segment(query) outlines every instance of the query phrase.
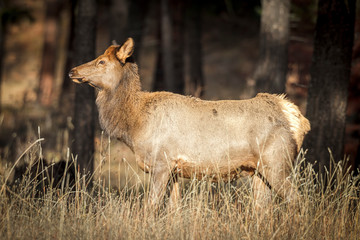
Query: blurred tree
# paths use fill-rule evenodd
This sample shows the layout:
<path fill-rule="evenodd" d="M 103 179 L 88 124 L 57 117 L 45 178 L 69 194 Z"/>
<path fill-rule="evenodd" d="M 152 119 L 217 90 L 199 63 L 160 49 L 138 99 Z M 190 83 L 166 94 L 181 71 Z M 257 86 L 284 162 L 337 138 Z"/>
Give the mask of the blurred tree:
<path fill-rule="evenodd" d="M 360 175 L 360 141 L 358 145 L 356 157 L 354 163 L 355 161 L 355 165 L 354 167 L 358 175 L 359 173 Z"/>
<path fill-rule="evenodd" d="M 307 117 L 310 121 L 312 130 L 305 138 L 304 147 L 308 149 L 308 153 L 307 158 L 312 162 L 318 161 L 316 168 L 322 172 L 325 166 L 329 167 L 329 154 L 328 149 L 332 150 L 332 155 L 335 161 L 339 161 L 343 156 L 343 151 L 348 90 L 350 74 L 354 33 L 355 9 L 355 0 L 319 0 L 318 5 L 318 14 L 315 31 L 314 48 L 311 71 L 311 79 L 308 92 L 307 107 Z"/>
<path fill-rule="evenodd" d="M 76 85 L 75 92 L 74 136 L 75 139 L 73 151 L 77 156 L 77 162 L 80 168 L 80 171 L 85 174 L 92 173 L 94 168 L 94 142 L 95 120 L 95 98 L 94 89 L 86 84 Z M 76 12 L 75 16 L 74 37 L 73 64 L 77 66 L 94 59 L 95 55 L 96 25 L 96 0 L 77 0 L 77 4 L 74 5 Z"/>
<path fill-rule="evenodd" d="M 167 82 L 167 85 L 174 87 L 171 91 L 179 93 L 184 93 L 185 87 L 184 64 L 184 55 L 185 51 L 184 46 L 185 36 L 184 32 L 185 16 L 185 10 L 184 1 L 178 0 L 179 1 L 170 0 L 170 20 L 172 20 L 172 31 L 171 33 L 172 41 L 173 67 L 173 83 Z M 165 65 L 166 61 L 165 59 L 164 63 Z"/>
<path fill-rule="evenodd" d="M 202 49 L 201 38 L 202 34 L 201 21 L 201 7 L 202 5 L 201 0 L 192 0 L 194 1 L 186 0 L 186 35 L 187 49 L 189 65 L 189 84 L 188 89 L 190 94 L 194 96 L 199 97 L 203 96 L 204 92 L 205 85 L 203 76 L 202 65 Z"/>
<path fill-rule="evenodd" d="M 150 1 L 148 0 L 129 0 L 128 5 L 128 10 L 127 27 L 126 32 L 127 36 L 126 37 L 122 39 L 118 39 L 122 44 L 128 37 L 132 37 L 133 38 L 136 45 L 136 52 L 135 50 L 133 56 L 137 62 L 138 60 L 139 62 L 139 57 L 138 57 L 141 50 L 143 34 L 145 26 L 146 14 L 147 14 L 148 6 Z"/>
<path fill-rule="evenodd" d="M 65 118 L 62 120 L 66 121 L 66 118 L 70 115 L 69 110 L 73 108 L 74 98 L 74 93 L 75 85 L 69 79 L 68 73 L 74 65 L 73 61 L 74 51 L 75 21 L 75 9 L 76 1 L 67 0 L 63 1 L 63 5 L 64 11 L 69 11 L 68 15 L 70 18 L 70 24 L 67 42 L 67 47 L 66 45 L 67 50 L 65 63 L 64 70 L 64 76 L 62 84 L 59 102 L 61 107 L 60 110 L 63 114 L 61 115 Z"/>
<path fill-rule="evenodd" d="M 9 24 L 16 24 L 26 19 L 27 20 L 33 21 L 34 20 L 29 10 L 25 8 L 11 5 L 10 0 L 8 1 L 4 0 L 0 0 L 0 113 L 1 111 L 1 93 L 2 77 L 3 59 L 5 54 L 4 49 L 6 40 L 6 36 L 7 28 Z"/>
<path fill-rule="evenodd" d="M 160 27 L 159 34 L 158 60 L 154 83 L 154 90 L 166 90 L 178 93 L 184 93 L 185 84 L 184 77 L 184 5 L 183 1 L 173 0 L 175 1 L 167 0 L 160 0 L 160 19 L 159 23 Z"/>
<path fill-rule="evenodd" d="M 256 86 L 255 92 L 261 92 L 284 93 L 288 66 L 288 51 L 289 33 L 290 29 L 289 25 L 290 5 L 290 0 L 262 0 L 262 2 L 260 36 L 260 57 L 254 75 Z"/>
<path fill-rule="evenodd" d="M 127 38 L 126 34 L 125 34 L 128 15 L 128 7 L 129 3 L 125 0 L 111 0 L 110 5 L 110 35 L 111 41 L 114 40 L 119 44 L 122 44 Z M 144 9 L 140 9 L 138 8 L 137 7 L 138 11 L 144 11 Z M 138 15 L 145 15 L 142 13 Z M 138 41 L 139 40 L 137 37 L 136 41 Z M 135 45 L 139 43 L 135 42 Z M 142 27 L 141 24 L 140 22 L 140 27 Z"/>
<path fill-rule="evenodd" d="M 58 30 L 59 22 L 60 6 L 58 0 L 46 0 L 46 10 L 44 26 L 44 44 L 40 75 L 39 90 L 38 95 L 38 99 L 41 104 L 45 106 L 50 106 L 52 102 L 53 98 L 53 87 L 55 79 L 56 56 L 57 48 Z"/>
<path fill-rule="evenodd" d="M 164 71 L 162 63 L 163 63 L 162 56 L 162 49 L 161 36 L 162 38 L 161 29 L 161 10 L 160 1 L 162 0 L 152 0 L 152 3 L 149 5 L 155 8 L 156 23 L 157 29 L 156 27 L 157 48 L 157 57 L 154 75 L 153 86 L 153 90 L 156 91 L 161 90 L 165 90 L 164 75 Z"/>
<path fill-rule="evenodd" d="M 3 1 L 0 1 L 0 14 L 1 19 L 0 28 L 0 114 L 1 112 L 1 106 L 2 88 L 1 89 L 2 81 L 2 72 L 3 64 L 4 52 L 4 48 L 5 40 L 4 40 L 6 32 L 6 26 L 4 22 L 3 11 L 5 7 Z"/>

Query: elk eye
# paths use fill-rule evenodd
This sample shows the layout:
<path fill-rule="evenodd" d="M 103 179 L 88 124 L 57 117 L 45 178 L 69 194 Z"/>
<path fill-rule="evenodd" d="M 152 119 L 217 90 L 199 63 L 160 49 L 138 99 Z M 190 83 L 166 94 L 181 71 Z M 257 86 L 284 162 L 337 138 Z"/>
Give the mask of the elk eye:
<path fill-rule="evenodd" d="M 99 64 L 105 64 L 105 62 L 106 61 L 103 60 L 99 61 L 98 65 Z"/>

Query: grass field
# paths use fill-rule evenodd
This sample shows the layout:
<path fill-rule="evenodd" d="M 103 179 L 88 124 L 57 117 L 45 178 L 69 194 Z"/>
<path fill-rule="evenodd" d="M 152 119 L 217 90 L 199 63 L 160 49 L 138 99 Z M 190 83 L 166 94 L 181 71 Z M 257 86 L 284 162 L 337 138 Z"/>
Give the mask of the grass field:
<path fill-rule="evenodd" d="M 359 176 L 353 176 L 345 167 L 345 162 L 334 164 L 323 179 L 317 175 L 301 156 L 292 176 L 293 184 L 299 189 L 301 196 L 293 202 L 289 203 L 282 201 L 274 196 L 272 204 L 255 209 L 250 180 L 246 178 L 233 183 L 212 183 L 208 181 L 189 180 L 182 182 L 182 198 L 176 207 L 170 208 L 166 203 L 159 209 L 152 209 L 147 203 L 149 188 L 147 182 L 148 175 L 139 172 L 130 164 L 123 161 L 118 179 L 111 179 L 118 182 L 114 188 L 109 188 L 105 183 L 107 170 L 110 179 L 110 169 L 102 170 L 102 163 L 96 167 L 96 172 L 106 172 L 94 176 L 91 190 L 87 181 L 76 173 L 76 160 L 68 154 L 66 166 L 67 172 L 58 178 L 41 159 L 41 139 L 38 139 L 25 150 L 22 158 L 28 158 L 36 172 L 26 169 L 24 177 L 13 184 L 6 183 L 15 168 L 9 167 L 7 175 L 0 175 L 0 239 L 359 239 L 360 233 Z M 74 183 L 66 176 L 74 176 Z M 104 154 L 104 159 L 111 157 Z M 326 188 L 324 182 L 330 183 Z"/>

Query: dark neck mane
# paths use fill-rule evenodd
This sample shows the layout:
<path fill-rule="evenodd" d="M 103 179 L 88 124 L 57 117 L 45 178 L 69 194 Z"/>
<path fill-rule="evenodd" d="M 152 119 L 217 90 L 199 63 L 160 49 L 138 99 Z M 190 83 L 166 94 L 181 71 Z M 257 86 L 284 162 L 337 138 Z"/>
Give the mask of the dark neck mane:
<path fill-rule="evenodd" d="M 139 97 L 141 90 L 141 88 L 137 65 L 134 63 L 128 63 L 124 66 L 122 78 L 118 82 L 116 89 L 105 89 L 99 92 L 96 101 L 99 112 L 99 119 L 101 127 L 111 136 L 115 137 L 122 141 L 131 148 L 133 148 L 132 137 L 138 122 L 140 111 L 140 101 Z"/>

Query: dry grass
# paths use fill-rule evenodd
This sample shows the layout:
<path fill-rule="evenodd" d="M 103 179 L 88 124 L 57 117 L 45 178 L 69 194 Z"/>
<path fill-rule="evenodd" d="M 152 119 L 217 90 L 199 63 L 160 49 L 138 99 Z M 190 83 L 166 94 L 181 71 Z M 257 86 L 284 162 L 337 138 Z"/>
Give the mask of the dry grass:
<path fill-rule="evenodd" d="M 156 211 L 147 204 L 148 186 L 146 179 L 147 175 L 140 174 L 130 165 L 124 170 L 128 174 L 118 179 L 120 190 L 109 190 L 104 184 L 102 178 L 95 177 L 90 191 L 87 182 L 76 174 L 76 182 L 72 185 L 66 174 L 55 184 L 50 184 L 53 178 L 39 157 L 41 153 L 40 140 L 23 154 L 36 166 L 36 174 L 27 171 L 23 179 L 12 185 L 6 183 L 7 175 L 0 176 L 0 239 L 7 239 L 358 239 L 360 233 L 359 176 L 354 176 L 344 168 L 344 162 L 334 165 L 325 177 L 328 187 L 324 187 L 324 182 L 315 174 L 310 165 L 306 165 L 301 156 L 299 163 L 294 169 L 293 179 L 294 185 L 301 191 L 301 197 L 292 203 L 287 203 L 275 198 L 271 205 L 260 209 L 255 209 L 249 181 L 246 179 L 236 184 L 216 183 L 193 180 L 183 182 L 183 197 L 176 208 L 163 207 Z M 67 168 L 75 173 L 76 161 L 68 154 Z M 100 163 L 96 169 L 100 171 L 102 165 Z"/>

